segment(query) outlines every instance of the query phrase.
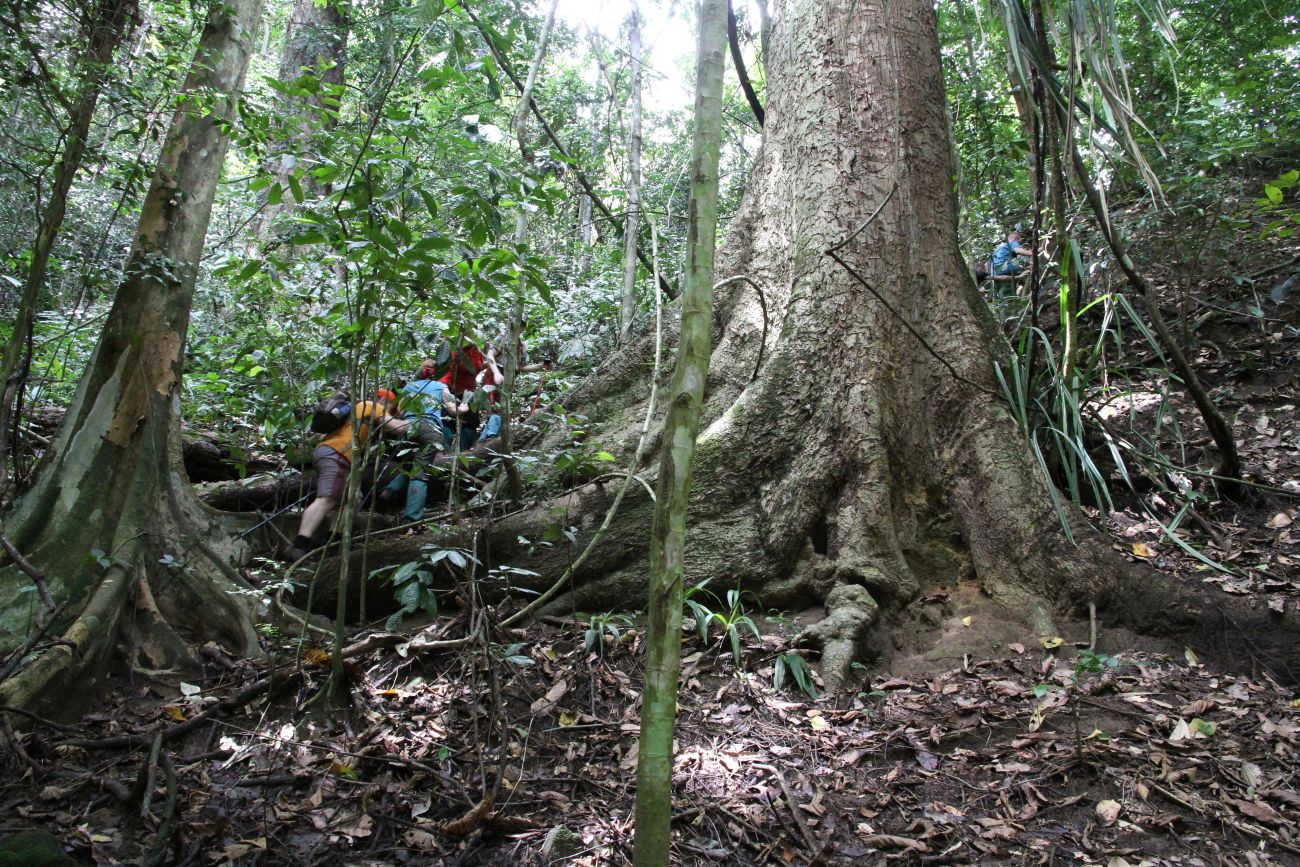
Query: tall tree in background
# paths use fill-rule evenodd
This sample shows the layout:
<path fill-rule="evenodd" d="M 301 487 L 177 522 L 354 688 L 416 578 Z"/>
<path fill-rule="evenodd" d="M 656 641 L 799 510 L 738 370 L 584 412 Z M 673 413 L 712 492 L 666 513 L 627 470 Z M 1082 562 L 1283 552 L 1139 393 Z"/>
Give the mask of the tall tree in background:
<path fill-rule="evenodd" d="M 958 251 L 952 162 L 933 4 L 920 0 L 821 0 L 772 4 L 765 141 L 717 262 L 719 278 L 740 277 L 716 298 L 714 345 L 695 471 L 684 580 L 752 589 L 766 609 L 824 600 L 829 615 L 804 635 L 823 644 L 822 672 L 829 685 L 842 684 L 882 610 L 899 611 L 928 588 L 967 576 L 1034 631 L 1050 632 L 1055 611 L 1079 613 L 1093 602 L 1106 622 L 1186 637 L 1242 634 L 1224 626 L 1225 614 L 1257 643 L 1256 654 L 1272 663 L 1297 663 L 1295 617 L 1273 616 L 1210 589 L 1196 589 L 1124 563 L 1079 515 L 1067 512 L 1074 544 L 1065 536 L 1042 474 L 998 390 L 992 362 L 1001 339 Z M 647 495 L 633 492 L 606 537 L 549 611 L 596 610 L 634 597 L 644 585 L 644 529 L 656 509 Z M 570 396 L 568 406 L 588 413 L 592 435 L 631 452 L 646 391 L 649 339 L 632 342 Z M 494 557 L 552 577 L 564 574 L 568 554 L 562 550 L 530 550 L 517 539 L 537 538 L 558 504 L 577 528 L 592 526 L 613 495 L 592 485 L 546 508 L 507 517 L 491 530 Z"/>
<path fill-rule="evenodd" d="M 245 653 L 258 654 L 250 597 L 236 593 L 244 585 L 229 563 L 234 546 L 219 517 L 198 503 L 180 464 L 180 392 L 185 346 L 197 272 L 242 83 L 262 11 L 262 0 L 233 0 L 212 4 L 146 199 L 118 292 L 91 361 L 36 481 L 7 518 L 14 550 L 0 573 L 0 648 L 7 651 L 24 644 L 33 607 L 24 591 L 35 580 L 56 608 L 48 613 L 63 639 L 41 651 L 0 688 L 0 703 L 67 714 L 92 696 L 91 684 L 121 639 L 132 662 L 153 669 L 169 668 L 190 656 L 179 627 L 202 639 L 219 639 Z"/>
<path fill-rule="evenodd" d="M 631 102 L 628 147 L 627 182 L 627 212 L 624 239 L 624 275 L 619 327 L 619 342 L 628 340 L 636 312 L 636 288 L 637 250 L 640 215 L 641 154 L 642 140 L 641 82 L 642 60 L 640 12 L 634 1 L 629 19 L 629 51 L 631 71 Z"/>
<path fill-rule="evenodd" d="M 283 89 L 280 100 L 280 138 L 268 147 L 268 154 L 278 179 L 281 195 L 288 196 L 300 192 L 304 201 L 321 193 L 323 188 L 310 170 L 319 163 L 319 142 L 336 125 L 338 108 L 345 75 L 351 10 L 347 0 L 295 0 L 281 56 L 278 77 Z M 283 207 L 269 204 L 263 215 L 262 227 L 269 227 Z M 293 171 L 300 166 L 307 171 Z"/>
<path fill-rule="evenodd" d="M 514 390 L 521 361 L 519 354 L 523 325 L 524 308 L 527 288 L 524 274 L 520 268 L 509 314 L 504 352 L 504 373 L 501 396 L 501 449 L 503 453 L 510 497 L 516 504 L 523 499 L 523 484 L 513 452 L 513 410 Z M 527 142 L 528 120 L 533 91 L 536 85 L 556 16 L 558 0 L 552 1 L 521 96 L 514 123 L 514 130 L 526 172 L 534 160 Z M 519 257 L 525 255 L 528 238 L 527 212 L 522 204 L 516 209 L 514 240 Z"/>
<path fill-rule="evenodd" d="M 40 292 L 44 284 L 52 250 L 64 221 L 69 193 L 85 153 L 90 126 L 116 49 L 123 39 L 136 12 L 137 0 L 97 0 L 84 11 L 85 49 L 77 64 L 82 72 L 77 94 L 67 104 L 67 122 L 62 132 L 63 149 L 56 167 L 46 203 L 39 216 L 28 270 L 22 288 L 18 314 L 0 366 L 0 488 L 0 497 L 5 493 L 11 426 L 30 362 L 30 341 Z"/>
<path fill-rule="evenodd" d="M 635 864 L 643 866 L 669 864 L 673 744 L 680 665 L 688 507 L 697 436 L 709 364 L 721 138 L 723 60 L 726 41 L 727 0 L 706 0 L 700 6 L 691 191 L 688 208 L 688 255 L 677 357 L 663 431 L 654 517 L 650 539 L 650 574 L 646 652 L 637 778 Z M 638 64 L 637 41 L 633 38 L 633 64 Z M 628 237 L 634 237 L 634 223 L 629 223 Z M 638 33 L 634 10 L 633 34 Z"/>

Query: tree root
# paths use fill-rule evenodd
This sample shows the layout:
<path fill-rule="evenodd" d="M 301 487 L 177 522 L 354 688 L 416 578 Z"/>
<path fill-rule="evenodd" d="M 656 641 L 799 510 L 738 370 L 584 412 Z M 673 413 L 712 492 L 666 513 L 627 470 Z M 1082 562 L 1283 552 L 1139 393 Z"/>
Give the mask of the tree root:
<path fill-rule="evenodd" d="M 820 643 L 822 647 L 821 675 L 828 690 L 837 692 L 850 682 L 853 662 L 858 658 L 860 648 L 869 628 L 879 617 L 880 607 L 865 587 L 857 584 L 840 584 L 830 591 L 826 599 L 827 617 L 803 630 L 796 638 L 796 642 L 808 640 Z"/>
<path fill-rule="evenodd" d="M 69 703 L 88 700 L 93 692 L 86 681 L 85 673 L 98 671 L 109 654 L 132 580 L 123 566 L 116 563 L 105 570 L 85 607 L 64 633 L 61 641 L 48 649 L 26 667 L 18 671 L 0 686 L 0 703 L 45 711 L 56 715 L 76 711 Z"/>

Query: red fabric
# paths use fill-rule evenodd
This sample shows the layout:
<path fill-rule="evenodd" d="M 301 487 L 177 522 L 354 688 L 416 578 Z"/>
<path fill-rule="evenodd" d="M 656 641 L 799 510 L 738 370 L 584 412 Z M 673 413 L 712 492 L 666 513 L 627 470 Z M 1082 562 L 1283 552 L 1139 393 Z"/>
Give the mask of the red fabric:
<path fill-rule="evenodd" d="M 474 392 L 477 387 L 476 376 L 485 366 L 485 359 L 477 347 L 469 343 L 463 350 L 453 352 L 451 358 L 451 370 L 438 381 L 447 385 L 453 393 L 455 399 L 460 400 L 465 391 Z"/>

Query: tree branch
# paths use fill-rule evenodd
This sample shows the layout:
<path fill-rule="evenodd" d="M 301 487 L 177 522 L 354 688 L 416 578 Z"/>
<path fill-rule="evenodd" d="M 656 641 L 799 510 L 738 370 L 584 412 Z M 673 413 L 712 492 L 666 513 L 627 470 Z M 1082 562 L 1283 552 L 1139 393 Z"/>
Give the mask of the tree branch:
<path fill-rule="evenodd" d="M 741 53 L 738 34 L 737 21 L 734 11 L 733 2 L 728 1 L 728 39 L 731 55 L 742 89 L 760 127 L 764 127 L 765 117 L 764 109 L 751 83 L 744 60 Z"/>

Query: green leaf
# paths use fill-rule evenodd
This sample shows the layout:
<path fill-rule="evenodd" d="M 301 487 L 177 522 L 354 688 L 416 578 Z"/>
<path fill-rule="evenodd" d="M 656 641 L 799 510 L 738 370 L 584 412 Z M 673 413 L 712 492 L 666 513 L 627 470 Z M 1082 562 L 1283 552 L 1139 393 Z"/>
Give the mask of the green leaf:
<path fill-rule="evenodd" d="M 408 613 L 416 611 L 420 606 L 420 595 L 422 589 L 418 583 L 414 582 L 408 582 L 400 587 L 395 594 L 395 599 L 402 607 L 403 612 Z"/>

